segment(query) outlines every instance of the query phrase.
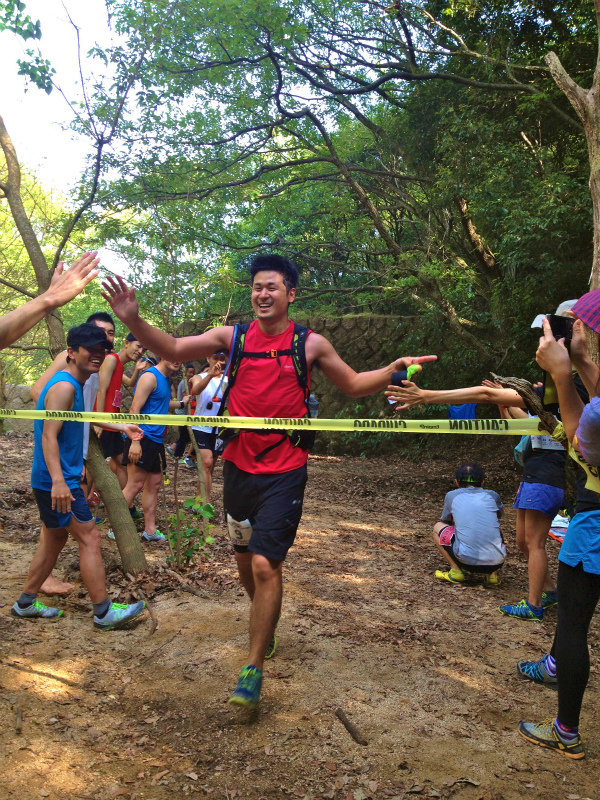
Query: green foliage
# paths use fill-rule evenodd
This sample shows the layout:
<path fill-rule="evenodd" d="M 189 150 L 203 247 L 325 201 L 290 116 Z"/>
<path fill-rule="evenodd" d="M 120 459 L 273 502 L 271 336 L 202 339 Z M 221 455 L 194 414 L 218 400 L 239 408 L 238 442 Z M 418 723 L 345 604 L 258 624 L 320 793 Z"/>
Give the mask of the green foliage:
<path fill-rule="evenodd" d="M 202 497 L 198 497 L 184 501 L 183 508 L 178 510 L 178 517 L 174 513 L 169 515 L 168 520 L 170 527 L 167 534 L 176 555 L 167 557 L 167 561 L 177 561 L 177 553 L 181 552 L 185 566 L 189 565 L 197 555 L 205 551 L 207 547 L 213 544 L 215 540 L 209 533 L 215 526 L 209 522 L 214 516 L 214 509 L 211 503 L 204 503 Z"/>
<path fill-rule="evenodd" d="M 25 13 L 25 4 L 19 0 L 0 0 L 0 32 L 7 31 L 12 33 L 25 40 L 40 40 L 42 35 L 40 20 L 33 21 L 31 17 Z M 50 95 L 52 88 L 52 75 L 56 73 L 49 61 L 31 49 L 26 49 L 27 59 L 18 59 L 17 64 L 19 68 L 18 74 L 26 77 L 35 85 Z"/>

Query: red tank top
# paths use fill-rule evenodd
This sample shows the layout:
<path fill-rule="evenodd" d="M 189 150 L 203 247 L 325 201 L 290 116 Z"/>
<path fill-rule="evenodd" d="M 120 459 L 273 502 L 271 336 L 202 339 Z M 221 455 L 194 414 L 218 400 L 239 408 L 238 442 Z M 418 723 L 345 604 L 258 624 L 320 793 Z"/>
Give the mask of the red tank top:
<path fill-rule="evenodd" d="M 122 379 L 124 372 L 124 366 L 116 353 L 108 353 L 105 358 L 112 357 L 116 358 L 116 366 L 112 376 L 107 390 L 105 402 L 104 412 L 109 413 L 119 413 L 122 401 Z M 94 410 L 97 410 L 97 405 L 95 402 Z"/>
<path fill-rule="evenodd" d="M 228 409 L 232 416 L 283 418 L 303 418 L 307 413 L 304 398 L 290 355 L 277 358 L 258 359 L 242 358 L 234 385 L 229 394 Z M 279 435 L 242 431 L 226 447 L 222 458 L 233 462 L 239 469 L 256 474 L 278 474 L 302 467 L 307 462 L 308 451 L 292 447 L 288 439 L 265 455 L 257 462 L 254 457 L 276 442 Z M 244 350 L 250 352 L 291 349 L 294 325 L 292 321 L 282 334 L 268 335 L 262 332 L 256 320 L 251 323 L 246 335 Z"/>

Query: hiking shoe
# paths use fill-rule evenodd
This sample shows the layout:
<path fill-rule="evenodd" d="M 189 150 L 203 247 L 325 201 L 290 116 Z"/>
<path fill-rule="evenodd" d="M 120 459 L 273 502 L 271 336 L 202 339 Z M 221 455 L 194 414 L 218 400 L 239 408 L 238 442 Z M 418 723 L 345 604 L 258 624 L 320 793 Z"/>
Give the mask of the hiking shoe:
<path fill-rule="evenodd" d="M 490 574 L 485 574 L 484 579 L 484 584 L 491 586 L 499 586 L 501 582 L 499 576 L 495 572 Z"/>
<path fill-rule="evenodd" d="M 528 601 L 522 600 L 518 604 L 512 605 L 503 605 L 498 608 L 501 613 L 511 617 L 531 621 L 543 621 L 543 608 L 536 610 L 530 605 Z"/>
<path fill-rule="evenodd" d="M 110 527 L 107 533 L 107 539 L 108 537 L 111 541 L 115 541 L 115 535 L 112 529 Z"/>
<path fill-rule="evenodd" d="M 555 723 L 555 719 L 550 719 L 538 724 L 520 721 L 519 726 L 519 733 L 530 742 L 541 746 L 556 750 L 573 759 L 583 759 L 585 755 L 579 734 L 574 739 L 568 739 L 562 736 Z"/>
<path fill-rule="evenodd" d="M 142 614 L 145 608 L 145 601 L 140 601 L 137 603 L 129 605 L 125 604 L 111 603 L 110 607 L 104 617 L 100 618 L 94 616 L 94 627 L 104 630 L 113 630 L 124 626 Z"/>
<path fill-rule="evenodd" d="M 190 457 L 187 457 L 182 460 L 187 469 L 197 469 L 197 465 L 196 464 Z"/>
<path fill-rule="evenodd" d="M 136 520 L 140 520 L 144 519 L 144 514 L 140 511 L 134 505 L 133 509 L 130 509 L 130 513 L 131 517 L 134 521 Z"/>
<path fill-rule="evenodd" d="M 465 576 L 463 572 L 455 569 L 451 569 L 448 571 L 436 570 L 435 575 L 436 578 L 442 580 L 447 581 L 453 584 L 457 583 L 461 583 L 465 581 Z"/>
<path fill-rule="evenodd" d="M 275 654 L 277 647 L 277 641 L 275 635 L 273 635 L 268 647 L 265 655 L 265 659 L 270 659 Z"/>
<path fill-rule="evenodd" d="M 228 703 L 250 709 L 257 706 L 259 702 L 262 683 L 262 671 L 251 665 L 247 665 L 242 668 L 237 686 Z"/>
<path fill-rule="evenodd" d="M 94 522 L 96 525 L 100 525 L 105 523 L 107 519 L 99 516 L 95 516 L 97 517 L 94 517 Z"/>
<path fill-rule="evenodd" d="M 556 591 L 548 592 L 544 591 L 542 594 L 542 602 L 541 604 L 543 609 L 546 609 L 554 607 L 558 605 L 557 593 Z"/>
<path fill-rule="evenodd" d="M 34 618 L 40 618 L 57 619 L 65 614 L 63 610 L 53 607 L 48 607 L 39 601 L 35 600 L 31 605 L 21 608 L 16 601 L 11 610 L 11 614 L 17 617 L 33 619 Z"/>
<path fill-rule="evenodd" d="M 154 534 L 150 535 L 145 531 L 143 533 L 141 537 L 142 541 L 147 542 L 166 542 L 166 537 L 157 529 Z"/>
<path fill-rule="evenodd" d="M 539 684 L 546 685 L 557 690 L 557 677 L 550 674 L 547 668 L 546 661 L 546 655 L 538 661 L 528 661 L 522 660 L 517 663 L 517 674 L 522 678 Z"/>

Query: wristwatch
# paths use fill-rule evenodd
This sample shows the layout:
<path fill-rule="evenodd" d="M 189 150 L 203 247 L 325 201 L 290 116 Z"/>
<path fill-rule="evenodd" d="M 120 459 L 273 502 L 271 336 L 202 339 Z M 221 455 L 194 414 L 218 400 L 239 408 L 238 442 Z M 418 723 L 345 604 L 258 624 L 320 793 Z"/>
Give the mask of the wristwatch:
<path fill-rule="evenodd" d="M 185 408 L 185 404 L 183 400 L 181 400 L 180 403 L 180 409 L 184 409 Z"/>

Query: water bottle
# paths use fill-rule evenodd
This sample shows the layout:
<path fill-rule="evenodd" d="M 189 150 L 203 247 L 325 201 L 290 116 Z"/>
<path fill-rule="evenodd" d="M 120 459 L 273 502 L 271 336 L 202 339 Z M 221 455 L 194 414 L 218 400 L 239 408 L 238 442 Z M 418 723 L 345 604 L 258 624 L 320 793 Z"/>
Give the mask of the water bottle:
<path fill-rule="evenodd" d="M 316 398 L 314 394 L 310 394 L 308 402 L 309 415 L 311 418 L 315 418 L 318 416 L 319 402 Z"/>

